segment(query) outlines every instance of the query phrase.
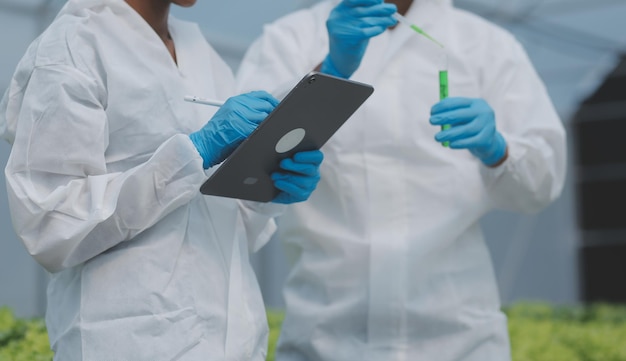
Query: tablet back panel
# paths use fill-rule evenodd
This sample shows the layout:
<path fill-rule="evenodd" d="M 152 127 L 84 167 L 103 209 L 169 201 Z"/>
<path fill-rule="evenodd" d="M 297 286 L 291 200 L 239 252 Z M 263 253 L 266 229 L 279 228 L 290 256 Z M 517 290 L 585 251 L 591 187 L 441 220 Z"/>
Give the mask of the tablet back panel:
<path fill-rule="evenodd" d="M 201 192 L 205 194 L 265 202 L 273 200 L 279 192 L 273 185 L 270 174 L 279 169 L 279 161 L 299 151 L 319 149 L 361 105 L 373 92 L 372 86 L 319 73 L 313 72 L 303 78 L 257 128 L 219 167 L 201 187 Z"/>

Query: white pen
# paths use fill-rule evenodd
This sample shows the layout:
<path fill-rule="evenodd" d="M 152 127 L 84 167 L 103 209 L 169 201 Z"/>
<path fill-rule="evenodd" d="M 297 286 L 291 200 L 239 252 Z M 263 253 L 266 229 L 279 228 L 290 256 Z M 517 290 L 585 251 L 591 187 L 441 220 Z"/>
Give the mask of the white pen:
<path fill-rule="evenodd" d="M 214 106 L 221 107 L 224 103 L 225 102 L 213 99 L 203 98 L 200 97 L 187 95 L 184 98 L 185 101 L 197 103 L 201 104 Z"/>

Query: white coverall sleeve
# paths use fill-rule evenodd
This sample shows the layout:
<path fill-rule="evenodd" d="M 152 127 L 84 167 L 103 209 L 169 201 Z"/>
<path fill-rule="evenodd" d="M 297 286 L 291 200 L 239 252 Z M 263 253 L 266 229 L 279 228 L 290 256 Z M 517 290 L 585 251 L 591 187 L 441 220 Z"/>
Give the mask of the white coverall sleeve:
<path fill-rule="evenodd" d="M 565 130 L 544 86 L 522 47 L 517 41 L 512 41 L 509 49 L 501 49 L 503 53 L 510 54 L 505 61 L 494 64 L 487 62 L 483 65 L 490 68 L 485 72 L 486 98 L 494 109 L 496 115 L 497 129 L 503 134 L 508 146 L 508 158 L 501 166 L 494 168 L 483 167 L 482 171 L 492 201 L 497 208 L 525 212 L 535 212 L 546 206 L 558 197 L 563 189 L 566 172 L 566 151 Z"/>
<path fill-rule="evenodd" d="M 94 80 L 74 68 L 62 65 L 36 67 L 28 83 L 19 112 L 15 142 L 5 171 L 8 195 L 15 230 L 32 256 L 50 272 L 55 272 L 84 262 L 121 242 L 129 240 L 196 196 L 205 177 L 200 156 L 186 134 L 175 135 L 163 143 L 146 162 L 123 172 L 112 173 L 107 170 L 105 154 L 108 144 L 108 122 L 103 106 L 106 95 Z"/>
<path fill-rule="evenodd" d="M 247 237 L 249 241 L 249 251 L 256 252 L 266 244 L 275 232 L 277 228 L 274 218 L 282 215 L 287 205 L 275 203 L 265 203 L 250 201 L 240 201 L 240 209 L 245 226 Z"/>

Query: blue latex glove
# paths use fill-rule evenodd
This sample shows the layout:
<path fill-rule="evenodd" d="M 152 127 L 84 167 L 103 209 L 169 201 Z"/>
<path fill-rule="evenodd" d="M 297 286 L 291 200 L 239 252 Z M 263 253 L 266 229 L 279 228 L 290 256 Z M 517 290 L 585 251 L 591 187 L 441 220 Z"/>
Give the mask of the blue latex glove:
<path fill-rule="evenodd" d="M 312 151 L 306 151 L 295 153 L 293 157 L 284 159 L 280 163 L 280 168 L 286 172 L 276 172 L 270 175 L 274 183 L 275 187 L 281 191 L 278 195 L 272 202 L 277 203 L 288 204 L 307 200 L 317 185 L 320 179 L 319 167 L 323 159 L 323 153 L 317 149 Z"/>
<path fill-rule="evenodd" d="M 484 99 L 460 98 L 446 98 L 431 108 L 430 124 L 438 126 L 446 124 L 451 125 L 450 129 L 439 132 L 434 137 L 439 142 L 449 141 L 450 148 L 459 149 L 467 149 L 487 166 L 491 166 L 500 162 L 506 156 L 507 146 L 506 141 L 496 128 L 494 111 Z"/>
<path fill-rule="evenodd" d="M 326 23 L 329 35 L 329 54 L 322 63 L 320 71 L 332 75 L 345 78 L 349 78 L 359 66 L 368 44 L 369 39 L 382 33 L 389 27 L 394 25 L 398 22 L 391 16 L 398 10 L 394 4 L 387 4 L 382 0 L 344 0 L 332 10 Z"/>
<path fill-rule="evenodd" d="M 229 98 L 219 109 L 207 124 L 201 129 L 188 135 L 203 159 L 203 167 L 207 169 L 225 160 L 234 150 L 267 116 L 280 102 L 271 95 L 264 91 L 255 91 Z"/>

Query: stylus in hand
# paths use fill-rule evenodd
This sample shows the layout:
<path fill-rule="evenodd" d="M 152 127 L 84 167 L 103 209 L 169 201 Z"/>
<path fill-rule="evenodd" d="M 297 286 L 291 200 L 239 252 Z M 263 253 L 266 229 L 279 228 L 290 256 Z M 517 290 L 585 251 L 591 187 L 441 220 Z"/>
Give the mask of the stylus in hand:
<path fill-rule="evenodd" d="M 184 97 L 185 102 L 186 101 L 196 103 L 213 106 L 220 107 L 224 104 L 224 102 L 219 100 L 204 98 L 193 96 L 188 95 Z"/>

